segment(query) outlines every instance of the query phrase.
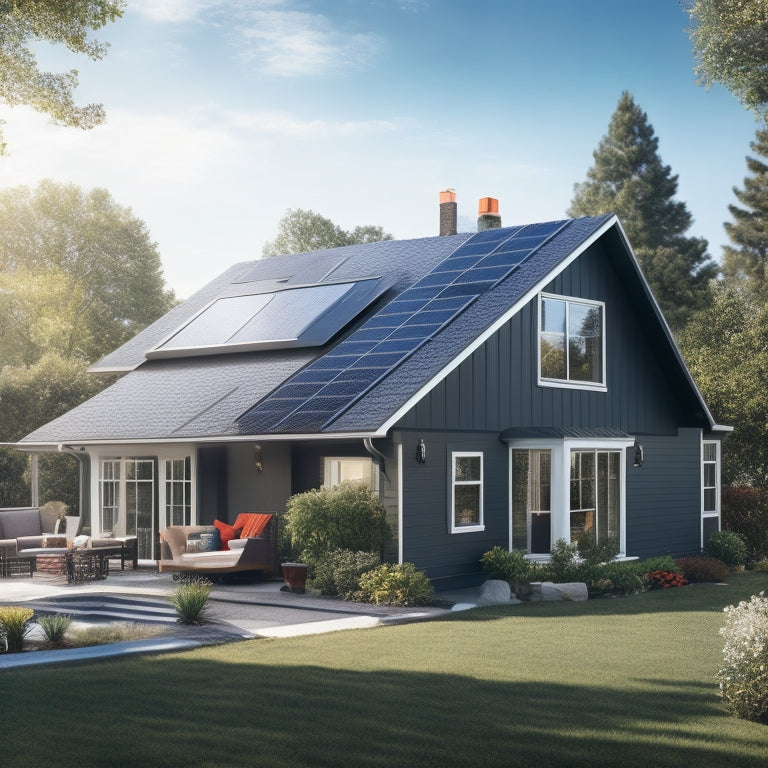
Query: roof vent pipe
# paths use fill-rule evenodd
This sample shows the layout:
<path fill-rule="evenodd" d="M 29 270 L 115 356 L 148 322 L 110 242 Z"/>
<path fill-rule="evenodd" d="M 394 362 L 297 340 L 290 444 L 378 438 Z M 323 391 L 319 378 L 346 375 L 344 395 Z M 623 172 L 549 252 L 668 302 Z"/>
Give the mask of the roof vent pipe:
<path fill-rule="evenodd" d="M 454 235 L 457 233 L 457 210 L 456 195 L 453 189 L 449 188 L 440 192 L 439 201 L 440 203 L 439 236 Z"/>
<path fill-rule="evenodd" d="M 482 231 L 501 227 L 501 218 L 498 209 L 498 200 L 490 197 L 485 197 L 479 199 L 478 210 L 478 231 Z"/>

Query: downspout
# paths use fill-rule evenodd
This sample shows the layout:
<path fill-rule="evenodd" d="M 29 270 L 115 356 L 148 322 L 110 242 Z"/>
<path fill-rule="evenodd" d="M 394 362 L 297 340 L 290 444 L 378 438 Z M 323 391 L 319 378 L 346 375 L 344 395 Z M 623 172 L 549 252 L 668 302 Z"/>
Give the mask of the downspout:
<path fill-rule="evenodd" d="M 386 471 L 386 457 L 373 445 L 372 438 L 366 437 L 363 440 L 363 444 L 365 449 L 374 459 L 378 465 L 382 473 L 386 478 L 390 483 L 391 481 Z"/>

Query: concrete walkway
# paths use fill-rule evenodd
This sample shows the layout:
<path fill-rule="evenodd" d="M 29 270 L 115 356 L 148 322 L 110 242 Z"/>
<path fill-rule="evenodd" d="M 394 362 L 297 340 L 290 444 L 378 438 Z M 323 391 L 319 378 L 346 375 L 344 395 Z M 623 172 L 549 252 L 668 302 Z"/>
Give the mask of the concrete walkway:
<path fill-rule="evenodd" d="M 200 646 L 253 638 L 280 638 L 430 619 L 446 614 L 454 607 L 473 607 L 479 590 L 438 593 L 435 606 L 409 608 L 344 602 L 336 599 L 281 591 L 282 581 L 260 582 L 213 586 L 205 623 L 198 626 L 186 626 L 178 623 L 169 599 L 179 584 L 168 574 L 159 574 L 153 569 L 141 568 L 135 571 L 111 571 L 107 580 L 69 586 L 63 577 L 8 578 L 0 580 L 0 605 L 24 605 L 35 610 L 38 615 L 61 613 L 71 616 L 74 622 L 95 623 L 138 621 L 162 626 L 160 636 L 143 640 L 84 648 L 0 655 L 0 669 L 47 663 L 59 663 L 140 653 L 156 653 L 192 649 Z"/>

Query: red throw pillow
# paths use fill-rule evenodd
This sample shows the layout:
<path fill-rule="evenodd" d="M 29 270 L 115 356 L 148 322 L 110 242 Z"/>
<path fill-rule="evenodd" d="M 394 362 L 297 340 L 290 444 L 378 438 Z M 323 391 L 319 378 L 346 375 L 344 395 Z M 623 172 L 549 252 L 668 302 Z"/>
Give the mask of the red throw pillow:
<path fill-rule="evenodd" d="M 214 526 L 219 530 L 221 541 L 221 550 L 229 550 L 229 546 L 228 542 L 233 539 L 239 538 L 241 530 L 225 523 L 219 520 L 214 520 Z"/>

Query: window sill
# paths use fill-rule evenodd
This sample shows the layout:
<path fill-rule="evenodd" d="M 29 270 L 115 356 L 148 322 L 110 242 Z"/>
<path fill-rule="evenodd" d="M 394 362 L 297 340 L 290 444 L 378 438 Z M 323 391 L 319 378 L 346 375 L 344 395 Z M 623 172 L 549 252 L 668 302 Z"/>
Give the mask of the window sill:
<path fill-rule="evenodd" d="M 577 382 L 543 379 L 539 379 L 538 384 L 541 387 L 571 389 L 586 391 L 607 392 L 607 385 L 600 383 Z"/>
<path fill-rule="evenodd" d="M 471 526 L 455 526 L 451 528 L 451 534 L 464 533 L 481 532 L 485 530 L 485 525 L 473 525 Z"/>

